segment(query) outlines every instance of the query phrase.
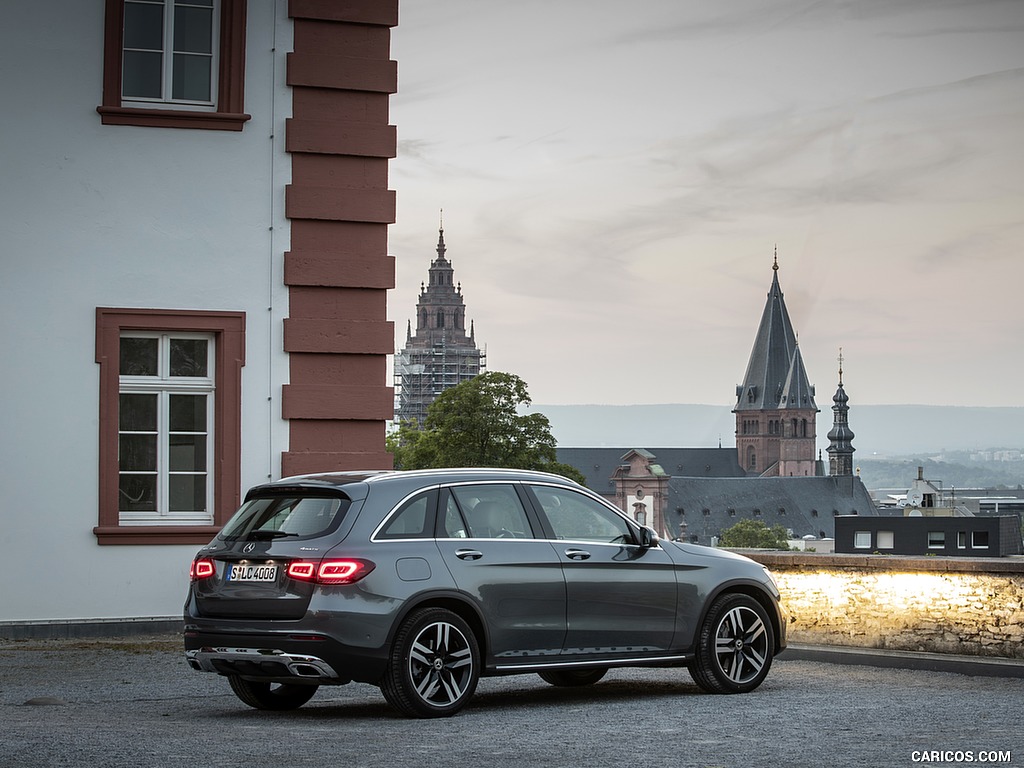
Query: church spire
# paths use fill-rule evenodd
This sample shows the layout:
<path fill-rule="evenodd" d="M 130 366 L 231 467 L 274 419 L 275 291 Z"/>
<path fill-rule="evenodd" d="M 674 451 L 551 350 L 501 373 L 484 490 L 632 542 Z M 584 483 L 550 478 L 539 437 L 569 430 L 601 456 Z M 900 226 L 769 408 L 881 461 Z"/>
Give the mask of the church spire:
<path fill-rule="evenodd" d="M 855 435 L 848 425 L 849 400 L 844 388 L 843 379 L 843 364 L 844 358 L 840 347 L 838 359 L 839 365 L 839 380 L 838 387 L 833 399 L 834 424 L 827 436 L 830 442 L 827 451 L 829 455 L 830 474 L 836 476 L 853 476 L 853 454 L 855 450 L 852 445 L 852 440 Z"/>
<path fill-rule="evenodd" d="M 798 360 L 797 339 L 784 299 L 778 277 L 777 245 L 773 261 L 773 277 L 743 381 L 736 391 L 737 397 L 735 411 L 777 409 L 784 406 L 783 399 L 784 390 L 797 391 L 802 395 L 806 393 L 809 399 L 803 402 L 803 407 L 817 408 L 813 400 L 813 387 L 807 382 L 802 360 Z M 790 381 L 791 373 L 795 373 L 800 379 Z"/>

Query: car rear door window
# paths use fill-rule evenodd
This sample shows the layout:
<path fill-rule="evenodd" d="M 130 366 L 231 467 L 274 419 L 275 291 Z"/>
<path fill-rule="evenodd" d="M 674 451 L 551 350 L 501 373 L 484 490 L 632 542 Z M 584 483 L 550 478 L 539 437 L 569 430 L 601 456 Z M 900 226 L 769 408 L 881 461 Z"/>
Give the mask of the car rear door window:
<path fill-rule="evenodd" d="M 534 535 L 524 508 L 515 487 L 510 484 L 481 485 L 452 486 L 450 497 L 456 504 L 465 526 L 465 535 L 471 538 L 533 538 Z M 458 529 L 449 528 L 449 519 L 454 527 L 460 524 L 449 503 L 445 518 L 449 536 L 459 538 Z"/>

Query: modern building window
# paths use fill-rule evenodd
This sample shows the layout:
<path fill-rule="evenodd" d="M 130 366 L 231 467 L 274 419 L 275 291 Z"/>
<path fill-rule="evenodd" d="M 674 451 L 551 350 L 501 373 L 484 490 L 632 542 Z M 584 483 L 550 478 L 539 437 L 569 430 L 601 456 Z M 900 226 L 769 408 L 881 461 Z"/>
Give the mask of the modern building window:
<path fill-rule="evenodd" d="M 854 548 L 859 549 L 871 549 L 871 531 L 855 531 L 854 536 Z"/>
<path fill-rule="evenodd" d="M 945 532 L 939 531 L 929 531 L 927 535 L 927 545 L 929 549 L 945 549 Z"/>
<path fill-rule="evenodd" d="M 877 549 L 882 550 L 890 550 L 894 548 L 894 532 L 881 530 L 877 532 Z"/>
<path fill-rule="evenodd" d="M 94 531 L 101 544 L 204 543 L 238 506 L 240 493 L 240 400 L 241 368 L 244 363 L 244 314 L 183 311 L 101 309 L 97 310 L 97 361 L 100 365 L 100 479 L 99 521 Z"/>
<path fill-rule="evenodd" d="M 957 549 L 967 549 L 967 531 L 959 531 L 957 534 Z"/>
<path fill-rule="evenodd" d="M 240 130 L 250 116 L 243 113 L 246 22 L 246 0 L 106 0 L 105 22 L 103 100 L 98 110 L 104 124 L 228 130 Z"/>
<path fill-rule="evenodd" d="M 989 531 L 971 531 L 971 546 L 975 549 L 987 549 L 989 546 Z"/>

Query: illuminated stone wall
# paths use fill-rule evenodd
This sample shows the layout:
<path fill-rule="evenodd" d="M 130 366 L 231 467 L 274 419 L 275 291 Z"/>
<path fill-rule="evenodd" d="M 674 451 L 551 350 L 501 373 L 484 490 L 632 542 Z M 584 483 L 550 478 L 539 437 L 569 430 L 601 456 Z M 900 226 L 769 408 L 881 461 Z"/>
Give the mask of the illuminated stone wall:
<path fill-rule="evenodd" d="M 793 643 L 837 645 L 916 651 L 1024 658 L 1024 559 L 903 557 L 751 552 L 744 553 L 769 567 L 779 584 L 785 606 L 790 613 L 789 640 Z"/>

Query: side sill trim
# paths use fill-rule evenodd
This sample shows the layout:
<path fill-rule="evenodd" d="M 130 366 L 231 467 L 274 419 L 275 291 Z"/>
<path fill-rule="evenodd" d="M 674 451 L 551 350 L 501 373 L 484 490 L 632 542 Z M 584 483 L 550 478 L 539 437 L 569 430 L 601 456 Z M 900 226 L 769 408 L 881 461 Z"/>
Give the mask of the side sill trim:
<path fill-rule="evenodd" d="M 561 668 L 566 669 L 584 667 L 595 667 L 638 666 L 655 665 L 664 663 L 689 661 L 694 658 L 694 654 L 680 654 L 666 656 L 654 657 L 602 659 L 568 662 L 563 661 L 516 664 L 498 664 L 493 668 L 497 671 L 522 671 Z"/>

